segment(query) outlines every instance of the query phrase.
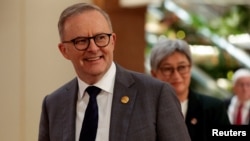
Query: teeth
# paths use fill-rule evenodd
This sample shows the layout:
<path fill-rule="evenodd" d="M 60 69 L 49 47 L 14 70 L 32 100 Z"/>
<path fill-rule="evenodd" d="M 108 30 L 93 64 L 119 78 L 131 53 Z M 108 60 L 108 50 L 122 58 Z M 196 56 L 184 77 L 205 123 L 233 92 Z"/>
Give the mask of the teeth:
<path fill-rule="evenodd" d="M 96 57 L 92 58 L 88 58 L 87 60 L 92 61 L 98 60 L 100 57 Z"/>

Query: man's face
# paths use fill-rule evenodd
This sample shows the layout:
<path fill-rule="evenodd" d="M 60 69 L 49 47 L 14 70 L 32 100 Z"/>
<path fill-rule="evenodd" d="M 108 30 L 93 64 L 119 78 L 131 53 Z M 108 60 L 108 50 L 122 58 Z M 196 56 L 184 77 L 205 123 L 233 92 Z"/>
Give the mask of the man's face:
<path fill-rule="evenodd" d="M 239 100 L 243 101 L 248 100 L 250 99 L 250 76 L 245 76 L 238 78 L 235 83 L 233 87 L 234 94 L 236 94 L 238 96 Z"/>
<path fill-rule="evenodd" d="M 114 33 L 111 34 L 109 44 L 105 47 L 99 48 L 95 43 L 93 39 L 91 39 L 88 47 L 86 50 L 80 51 L 76 49 L 73 43 L 61 43 L 58 45 L 61 52 L 65 58 L 71 60 L 77 74 L 80 78 L 82 80 L 89 84 L 96 83 L 107 71 L 111 65 L 113 58 L 113 53 L 115 44 L 116 36 Z M 91 37 L 103 33 L 110 33 L 112 32 L 105 18 L 102 14 L 97 11 L 90 11 L 84 12 L 74 16 L 70 17 L 66 20 L 63 32 L 63 41 L 68 41 L 73 39 L 77 37 Z"/>

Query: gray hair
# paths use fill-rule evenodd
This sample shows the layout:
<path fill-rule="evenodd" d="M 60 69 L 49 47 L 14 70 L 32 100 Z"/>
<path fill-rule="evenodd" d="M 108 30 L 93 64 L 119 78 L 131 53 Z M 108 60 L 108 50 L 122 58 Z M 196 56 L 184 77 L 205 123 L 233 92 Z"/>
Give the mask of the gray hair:
<path fill-rule="evenodd" d="M 239 78 L 244 77 L 250 77 L 250 70 L 245 68 L 241 68 L 236 71 L 235 72 L 232 78 L 232 80 L 233 86 Z"/>
<path fill-rule="evenodd" d="M 107 21 L 107 23 L 108 23 L 111 30 L 111 32 L 112 30 L 113 32 L 112 27 L 111 21 L 108 14 L 103 10 L 99 7 L 95 5 L 86 3 L 79 3 L 72 5 L 68 7 L 61 13 L 58 23 L 58 26 L 59 34 L 62 41 L 63 36 L 64 26 L 66 20 L 70 17 L 75 15 L 80 14 L 84 12 L 94 10 L 98 11 L 104 16 Z"/>
<path fill-rule="evenodd" d="M 188 44 L 186 41 L 178 39 L 173 39 L 161 38 L 153 47 L 151 51 L 150 57 L 150 61 L 151 69 L 154 70 L 158 69 L 160 63 L 165 57 L 169 56 L 175 52 L 176 51 L 177 51 L 184 54 L 188 59 L 190 63 L 192 63 L 191 52 Z"/>

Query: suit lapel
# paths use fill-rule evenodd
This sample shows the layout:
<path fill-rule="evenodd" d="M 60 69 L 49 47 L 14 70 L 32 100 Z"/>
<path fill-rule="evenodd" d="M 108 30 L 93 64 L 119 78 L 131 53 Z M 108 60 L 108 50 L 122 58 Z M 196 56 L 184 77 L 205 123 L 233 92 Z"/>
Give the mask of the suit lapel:
<path fill-rule="evenodd" d="M 134 81 L 130 74 L 123 69 L 121 67 L 117 66 L 117 70 L 115 82 L 113 99 L 112 104 L 111 116 L 110 125 L 110 138 L 109 136 L 110 141 L 125 141 L 127 135 L 131 114 L 132 113 L 135 101 L 137 90 L 133 87 Z"/>
<path fill-rule="evenodd" d="M 62 141 L 67 141 L 71 140 L 71 141 L 75 140 L 75 128 L 76 110 L 76 106 L 77 96 L 78 90 L 77 79 L 73 79 L 72 81 L 67 84 L 65 90 L 63 91 L 61 104 L 62 108 L 62 119 L 63 119 L 61 124 L 62 128 Z"/>
<path fill-rule="evenodd" d="M 188 126 L 188 128 L 190 128 L 194 126 L 199 122 L 203 122 L 199 120 L 203 119 L 201 118 L 202 110 L 201 108 L 203 107 L 201 106 L 199 101 L 196 96 L 192 91 L 189 91 L 189 96 L 188 109 L 186 117 L 186 123 Z"/>

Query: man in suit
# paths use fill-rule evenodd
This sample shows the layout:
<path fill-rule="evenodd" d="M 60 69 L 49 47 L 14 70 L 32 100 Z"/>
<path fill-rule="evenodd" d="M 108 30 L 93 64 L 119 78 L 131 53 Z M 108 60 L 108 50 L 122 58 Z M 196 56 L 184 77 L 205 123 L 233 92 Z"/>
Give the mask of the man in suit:
<path fill-rule="evenodd" d="M 93 140 L 100 141 L 191 141 L 181 112 L 180 104 L 173 90 L 169 85 L 144 74 L 133 72 L 125 69 L 113 62 L 113 53 L 116 39 L 116 35 L 112 30 L 111 22 L 108 15 L 101 9 L 97 6 L 85 3 L 79 3 L 68 7 L 61 14 L 58 25 L 61 42 L 58 46 L 60 51 L 64 57 L 72 62 L 77 75 L 77 77 L 44 98 L 40 121 L 38 141 L 81 141 L 85 140 L 90 141 L 90 139 L 83 139 L 86 132 L 91 132 L 85 136 L 92 135 Z M 88 91 L 89 86 L 95 86 L 95 89 L 101 90 L 97 96 L 93 98 L 92 92 Z M 90 115 L 94 117 L 85 122 L 85 118 Z M 91 106 L 93 108 L 92 111 L 87 109 Z M 89 125 L 85 131 L 85 124 Z M 97 115 L 93 114 L 98 110 Z M 95 122 L 97 118 L 97 128 Z M 94 129 L 95 133 L 90 130 Z"/>
<path fill-rule="evenodd" d="M 233 96 L 225 100 L 225 102 L 227 106 L 227 110 L 230 122 L 234 125 L 250 125 L 249 121 L 250 115 L 250 111 L 249 113 L 250 107 L 250 70 L 245 68 L 239 68 L 234 74 L 232 78 L 232 84 Z"/>
<path fill-rule="evenodd" d="M 185 121 L 192 141 L 202 141 L 215 140 L 211 138 L 211 130 L 222 126 L 226 127 L 230 125 L 227 115 L 226 110 L 224 103 L 220 100 L 213 97 L 207 96 L 203 94 L 200 94 L 190 89 L 191 76 L 192 58 L 188 43 L 183 40 L 177 39 L 172 39 L 162 38 L 155 44 L 151 51 L 150 62 L 151 68 L 151 72 L 152 76 L 158 79 L 171 84 L 174 88 L 176 92 L 178 98 L 181 104 L 182 112 L 185 118 Z"/>

